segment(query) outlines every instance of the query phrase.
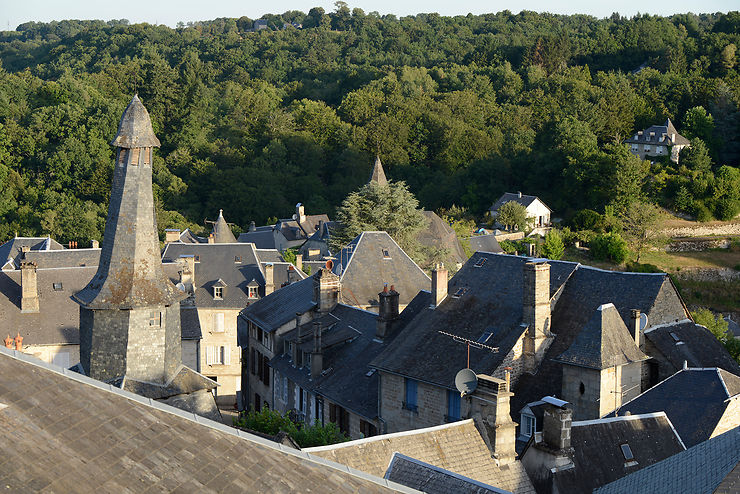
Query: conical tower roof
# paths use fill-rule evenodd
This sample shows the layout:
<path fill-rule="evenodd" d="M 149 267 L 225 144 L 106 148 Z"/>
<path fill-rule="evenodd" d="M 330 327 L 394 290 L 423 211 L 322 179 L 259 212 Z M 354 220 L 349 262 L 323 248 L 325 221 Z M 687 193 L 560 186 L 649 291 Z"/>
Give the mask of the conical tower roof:
<path fill-rule="evenodd" d="M 118 132 L 111 144 L 118 147 L 125 148 L 156 147 L 160 147 L 160 142 L 153 132 L 150 115 L 136 94 L 134 96 L 122 115 L 119 125 Z"/>
<path fill-rule="evenodd" d="M 223 216 L 223 212 L 222 208 L 219 212 L 218 219 L 214 222 L 212 234 L 213 234 L 215 243 L 235 243 L 236 239 L 228 224 Z"/>
<path fill-rule="evenodd" d="M 606 368 L 649 359 L 637 346 L 618 311 L 611 302 L 600 306 L 580 332 L 571 346 L 556 359 L 562 362 L 584 367 L 601 370 Z"/>
<path fill-rule="evenodd" d="M 387 185 L 388 182 L 385 173 L 379 156 L 376 156 L 372 174 L 370 178 L 370 183 L 375 183 L 378 185 Z"/>

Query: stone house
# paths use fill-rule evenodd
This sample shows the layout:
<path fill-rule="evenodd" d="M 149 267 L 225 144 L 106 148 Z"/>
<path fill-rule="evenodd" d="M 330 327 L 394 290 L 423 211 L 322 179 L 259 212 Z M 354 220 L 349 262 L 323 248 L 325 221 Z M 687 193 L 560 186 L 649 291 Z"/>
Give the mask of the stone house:
<path fill-rule="evenodd" d="M 298 248 L 312 236 L 316 231 L 320 230 L 323 224 L 330 222 L 327 214 L 309 215 L 305 214 L 305 207 L 301 202 L 296 205 L 296 211 L 292 218 L 284 219 L 279 219 L 273 229 L 274 240 L 276 249 L 281 252 L 290 248 Z"/>
<path fill-rule="evenodd" d="M 232 242 L 190 243 L 173 242 L 166 245 L 162 252 L 162 261 L 171 280 L 188 293 L 189 297 L 181 303 L 181 313 L 186 315 L 183 325 L 197 325 L 202 337 L 197 346 L 194 368 L 218 383 L 217 402 L 220 406 L 232 406 L 239 402 L 238 396 L 241 392 L 241 350 L 237 345 L 237 320 L 239 312 L 245 307 L 285 285 L 302 280 L 305 276 L 291 264 L 284 262 L 277 251 L 259 250 L 253 244 Z"/>
<path fill-rule="evenodd" d="M 541 200 L 537 196 L 527 195 L 520 192 L 512 193 L 506 192 L 489 208 L 489 212 L 492 218 L 497 218 L 499 208 L 505 204 L 512 201 L 517 203 L 525 207 L 527 211 L 527 216 L 531 222 L 531 226 L 535 229 L 542 228 L 550 226 L 551 218 L 551 209 Z"/>
<path fill-rule="evenodd" d="M 181 232 L 177 229 L 165 229 L 165 243 L 173 242 L 188 243 L 234 243 L 237 241 L 223 215 L 223 210 L 219 210 L 219 217 L 214 221 L 206 220 L 206 223 L 212 225 L 212 233 L 207 237 L 201 237 L 196 235 L 188 229 Z"/>
<path fill-rule="evenodd" d="M 630 151 L 636 156 L 643 160 L 649 157 L 670 156 L 671 161 L 678 163 L 679 159 L 679 154 L 682 149 L 690 146 L 690 141 L 686 138 L 678 133 L 670 119 L 667 119 L 664 125 L 655 125 L 643 130 L 639 131 L 630 138 L 622 141 L 630 146 Z"/>

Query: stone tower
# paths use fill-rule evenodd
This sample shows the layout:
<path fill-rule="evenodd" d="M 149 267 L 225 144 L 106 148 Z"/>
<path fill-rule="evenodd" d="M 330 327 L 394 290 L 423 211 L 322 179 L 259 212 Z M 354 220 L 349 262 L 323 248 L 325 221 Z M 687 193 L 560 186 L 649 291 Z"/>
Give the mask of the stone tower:
<path fill-rule="evenodd" d="M 174 377 L 181 364 L 180 301 L 187 295 L 175 287 L 165 274 L 161 264 L 152 190 L 152 150 L 161 144 L 153 132 L 149 115 L 138 96 L 134 96 L 122 115 L 117 135 L 111 144 L 116 147 L 112 189 L 99 266 L 96 274 L 86 287 L 74 296 L 80 306 L 80 354 L 82 367 L 89 377 L 105 381 L 127 378 L 150 383 L 166 383 Z"/>
<path fill-rule="evenodd" d="M 381 161 L 379 156 L 376 156 L 372 173 L 370 178 L 369 183 L 374 183 L 382 186 L 388 184 L 388 183 Z"/>
<path fill-rule="evenodd" d="M 213 225 L 212 233 L 209 238 L 209 243 L 236 243 L 237 241 L 223 215 L 223 210 L 219 209 L 219 215 L 216 221 L 211 222 Z"/>

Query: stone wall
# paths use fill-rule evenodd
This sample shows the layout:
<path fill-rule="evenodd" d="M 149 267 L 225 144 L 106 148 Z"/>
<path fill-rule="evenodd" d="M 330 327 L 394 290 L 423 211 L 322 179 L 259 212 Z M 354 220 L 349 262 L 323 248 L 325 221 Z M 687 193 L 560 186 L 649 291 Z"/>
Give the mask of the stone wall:
<path fill-rule="evenodd" d="M 666 252 L 695 252 L 704 251 L 710 249 L 728 249 L 731 244 L 731 240 L 726 238 L 701 238 L 690 238 L 674 239 L 666 248 Z"/>
<path fill-rule="evenodd" d="M 219 384 L 217 391 L 217 404 L 222 405 L 233 405 L 236 401 L 236 395 L 241 389 L 241 351 L 237 344 L 237 327 L 238 309 L 211 309 L 197 308 L 202 335 L 199 358 L 202 375 L 216 377 Z M 208 347 L 213 349 L 228 348 L 228 363 L 213 363 L 209 365 L 207 359 Z M 223 331 L 218 331 L 215 325 L 217 314 L 223 314 Z"/>
<path fill-rule="evenodd" d="M 23 347 L 23 352 L 31 355 L 47 363 L 56 365 L 67 368 L 71 367 L 79 362 L 79 345 L 28 345 Z"/>
<path fill-rule="evenodd" d="M 734 222 L 716 225 L 701 225 L 681 227 L 671 228 L 665 229 L 661 231 L 662 235 L 673 238 L 680 237 L 724 236 L 735 235 L 740 235 L 740 221 L 732 221 Z"/>
<path fill-rule="evenodd" d="M 696 281 L 707 281 L 712 282 L 721 281 L 725 282 L 740 281 L 740 271 L 729 268 L 684 268 L 679 271 L 677 271 L 673 274 L 679 279 L 688 279 Z"/>

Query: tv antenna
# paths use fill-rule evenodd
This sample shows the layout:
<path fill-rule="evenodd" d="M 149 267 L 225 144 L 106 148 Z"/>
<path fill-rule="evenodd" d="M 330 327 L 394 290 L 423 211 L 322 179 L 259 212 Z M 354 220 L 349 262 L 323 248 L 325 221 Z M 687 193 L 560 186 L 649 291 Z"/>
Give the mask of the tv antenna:
<path fill-rule="evenodd" d="M 470 368 L 470 347 L 472 346 L 476 348 L 488 350 L 492 352 L 498 352 L 499 348 L 498 347 L 494 347 L 475 341 L 456 335 L 442 331 L 437 331 L 439 333 L 452 338 L 454 342 L 462 343 L 467 345 L 467 367 Z"/>

